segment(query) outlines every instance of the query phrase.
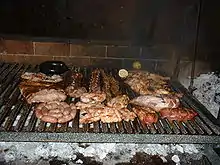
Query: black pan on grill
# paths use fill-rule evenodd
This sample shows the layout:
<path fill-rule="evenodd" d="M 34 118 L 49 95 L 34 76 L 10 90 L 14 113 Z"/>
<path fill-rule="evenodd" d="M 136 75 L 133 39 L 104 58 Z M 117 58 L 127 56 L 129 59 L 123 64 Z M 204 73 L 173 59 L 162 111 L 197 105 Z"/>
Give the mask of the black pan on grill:
<path fill-rule="evenodd" d="M 69 70 L 69 69 L 65 63 L 61 61 L 48 61 L 41 63 L 39 66 L 40 72 L 41 72 L 47 75 L 55 75 L 53 74 L 59 75 L 64 73 Z"/>

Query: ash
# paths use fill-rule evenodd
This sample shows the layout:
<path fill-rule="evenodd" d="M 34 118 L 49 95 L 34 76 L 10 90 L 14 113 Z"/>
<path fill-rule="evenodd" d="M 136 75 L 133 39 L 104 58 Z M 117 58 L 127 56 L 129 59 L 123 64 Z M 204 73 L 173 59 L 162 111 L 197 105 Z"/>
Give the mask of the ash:
<path fill-rule="evenodd" d="M 193 94 L 211 113 L 213 116 L 217 118 L 219 109 L 220 107 L 220 78 L 216 75 L 213 73 L 209 73 L 205 74 L 202 74 L 194 80 L 194 86 L 196 89 Z"/>
<path fill-rule="evenodd" d="M 189 154 L 194 159 L 200 159 L 202 156 L 203 145 L 183 144 L 179 145 L 171 144 L 167 145 L 163 144 L 132 144 L 110 143 L 89 143 L 85 144 L 71 143 L 54 143 L 50 142 L 46 143 L 40 142 L 0 142 L 0 162 L 12 162 L 17 160 L 21 160 L 27 164 L 29 163 L 36 164 L 40 161 L 45 160 L 50 160 L 55 158 L 58 160 L 68 162 L 68 164 L 85 164 L 82 158 L 82 156 L 88 157 L 97 162 L 101 162 L 106 165 L 113 165 L 119 163 L 125 162 L 129 162 L 136 153 L 145 153 L 149 155 L 156 155 L 160 156 L 164 163 L 168 157 L 172 157 L 174 164 L 181 164 L 181 155 L 185 154 Z"/>

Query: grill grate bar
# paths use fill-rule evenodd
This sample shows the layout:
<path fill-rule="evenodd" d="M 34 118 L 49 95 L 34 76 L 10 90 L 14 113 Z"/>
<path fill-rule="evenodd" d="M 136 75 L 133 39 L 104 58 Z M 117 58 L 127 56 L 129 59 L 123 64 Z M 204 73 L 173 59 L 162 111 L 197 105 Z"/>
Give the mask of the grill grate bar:
<path fill-rule="evenodd" d="M 10 110 L 14 104 L 15 104 L 18 99 L 20 93 L 18 89 L 16 89 L 12 94 L 12 96 L 8 102 L 6 104 L 3 110 L 0 114 L 0 126 L 2 124 L 10 111 Z"/>
<path fill-rule="evenodd" d="M 188 128 L 189 132 L 192 134 L 196 134 L 196 131 L 195 130 L 189 122 L 190 121 L 185 121 L 187 122 L 183 122 L 183 125 Z"/>
<path fill-rule="evenodd" d="M 79 130 L 79 111 L 77 110 L 76 116 L 73 120 L 71 132 L 78 132 Z"/>
<path fill-rule="evenodd" d="M 14 128 L 14 130 L 19 131 L 21 131 L 24 126 L 24 125 L 31 110 L 31 106 L 28 106 L 28 107 L 24 105 L 22 110 L 21 111 L 21 115 L 20 113 L 21 116 L 18 122 Z"/>
<path fill-rule="evenodd" d="M 196 125 L 198 124 L 194 121 L 189 121 L 195 130 L 200 134 L 204 134 L 204 132 L 199 125 Z"/>
<path fill-rule="evenodd" d="M 40 121 L 38 125 L 35 130 L 35 131 L 42 132 L 44 131 L 46 126 L 46 122 Z"/>
<path fill-rule="evenodd" d="M 37 119 L 34 113 L 34 111 L 31 115 L 31 117 L 29 121 L 28 120 L 28 125 L 25 130 L 26 131 L 30 132 L 33 131 L 34 131 L 36 123 L 37 123 Z"/>
<path fill-rule="evenodd" d="M 18 115 L 20 111 L 23 106 L 23 103 L 19 102 L 14 106 L 14 107 L 8 117 L 7 121 L 6 121 L 4 126 L 6 131 L 7 131 L 11 130 L 11 126 L 12 127 L 15 120 L 16 120 L 17 116 Z"/>
<path fill-rule="evenodd" d="M 141 133 L 141 131 L 142 133 L 141 128 L 136 118 L 132 123 L 132 126 L 136 134 L 137 133 Z"/>
<path fill-rule="evenodd" d="M 8 64 L 4 64 L 0 69 L 0 74 L 2 75 L 6 69 L 11 65 Z"/>
<path fill-rule="evenodd" d="M 157 129 L 159 132 L 159 133 L 164 134 L 165 132 L 166 131 L 162 128 L 164 127 L 162 126 L 160 121 L 155 124 L 155 125 Z"/>
<path fill-rule="evenodd" d="M 199 117 L 197 117 L 196 116 L 195 121 L 198 125 L 201 125 L 199 126 L 203 128 L 203 130 L 205 130 L 210 136 L 212 133 L 212 131 L 201 121 Z"/>
<path fill-rule="evenodd" d="M 49 127 L 46 127 L 46 131 L 49 132 L 56 132 L 57 124 L 53 123 L 51 123 Z"/>
<path fill-rule="evenodd" d="M 100 131 L 100 122 L 98 121 L 93 123 L 94 127 L 94 131 L 95 133 L 99 133 Z"/>
<path fill-rule="evenodd" d="M 125 129 L 127 133 L 132 134 L 133 132 L 132 128 L 129 122 L 125 121 L 122 121 Z"/>
<path fill-rule="evenodd" d="M 180 134 L 181 133 L 177 124 L 176 121 L 173 121 L 172 124 L 172 128 L 174 133 L 176 134 Z"/>
<path fill-rule="evenodd" d="M 109 132 L 108 127 L 106 123 L 100 122 L 101 124 L 102 132 L 104 133 L 108 133 Z"/>
<path fill-rule="evenodd" d="M 122 122 L 120 122 L 116 124 L 116 126 L 118 130 L 118 132 L 123 133 L 125 132 Z"/>
<path fill-rule="evenodd" d="M 110 132 L 113 133 L 117 133 L 116 125 L 117 124 L 113 123 L 108 124 L 110 125 Z"/>
<path fill-rule="evenodd" d="M 171 129 L 170 123 L 165 119 L 162 119 L 158 121 L 161 122 L 161 123 L 163 127 L 166 131 L 166 133 L 171 134 L 173 133 Z"/>
<path fill-rule="evenodd" d="M 154 124 L 148 124 L 147 126 L 150 131 L 150 133 L 155 134 L 157 133 L 156 128 L 155 130 Z"/>
<path fill-rule="evenodd" d="M 8 69 L 2 73 L 0 79 L 0 83 L 3 83 L 3 81 L 6 77 L 7 75 L 8 76 L 11 71 L 15 68 L 16 68 L 17 64 L 13 64 L 15 65 L 10 65 Z M 8 78 L 9 77 L 7 77 L 7 78 Z"/>

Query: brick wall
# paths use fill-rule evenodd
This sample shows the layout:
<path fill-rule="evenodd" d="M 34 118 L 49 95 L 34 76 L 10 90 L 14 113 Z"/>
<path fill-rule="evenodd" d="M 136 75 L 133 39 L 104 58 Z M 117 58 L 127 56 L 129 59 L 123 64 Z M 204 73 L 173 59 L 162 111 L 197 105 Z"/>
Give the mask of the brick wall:
<path fill-rule="evenodd" d="M 75 44 L 60 42 L 34 42 L 25 40 L 6 40 L 2 39 L 0 42 L 0 57 L 1 61 L 9 62 L 13 62 L 33 64 L 38 64 L 44 61 L 51 60 L 59 60 L 64 61 L 67 65 L 84 66 L 90 66 L 111 67 L 124 68 L 131 69 L 134 61 L 139 61 L 142 65 L 142 69 L 151 71 L 156 70 L 162 72 L 168 73 L 169 75 L 172 74 L 176 64 L 177 56 L 181 56 L 181 61 L 180 66 L 190 62 L 192 51 L 191 52 L 185 48 L 174 45 L 163 45 L 143 47 L 133 46 L 129 46 L 125 44 L 119 44 L 115 45 L 109 44 L 108 45 L 102 44 L 95 44 L 87 43 Z"/>

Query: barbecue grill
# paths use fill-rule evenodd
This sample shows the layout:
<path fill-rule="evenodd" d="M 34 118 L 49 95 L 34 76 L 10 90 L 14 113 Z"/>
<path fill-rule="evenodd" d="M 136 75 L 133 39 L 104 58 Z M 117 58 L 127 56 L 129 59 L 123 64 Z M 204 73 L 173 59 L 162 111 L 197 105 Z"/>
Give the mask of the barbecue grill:
<path fill-rule="evenodd" d="M 220 128 L 211 121 L 213 121 L 210 114 L 206 110 L 181 84 L 176 81 L 170 81 L 173 90 L 184 93 L 184 97 L 180 100 L 185 107 L 190 107 L 197 111 L 199 115 L 195 119 L 195 120 L 183 122 L 173 121 L 172 123 L 165 119 L 160 119 L 156 124 L 145 125 L 141 123 L 138 118 L 137 120 L 128 122 L 124 121 L 116 123 L 110 123 L 110 124 L 99 122 L 94 122 L 90 124 L 79 124 L 79 112 L 76 118 L 65 124 L 54 124 L 46 123 L 37 119 L 32 109 L 34 105 L 28 105 L 25 100 L 23 100 L 18 87 L 21 74 L 27 71 L 38 71 L 38 66 L 20 64 L 16 63 L 0 63 L 0 94 L 1 92 L 0 101 L 0 130 L 1 132 L 0 141 L 41 141 L 70 142 L 112 142 L 157 143 L 220 143 Z M 81 71 L 85 77 L 88 77 L 89 68 L 80 68 L 74 67 L 71 69 Z M 134 92 L 125 86 L 124 85 L 123 91 L 127 93 L 131 98 L 135 96 Z M 118 73 L 113 70 L 111 70 L 113 74 Z"/>

